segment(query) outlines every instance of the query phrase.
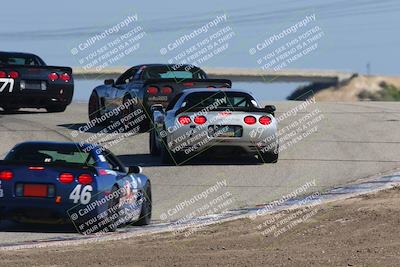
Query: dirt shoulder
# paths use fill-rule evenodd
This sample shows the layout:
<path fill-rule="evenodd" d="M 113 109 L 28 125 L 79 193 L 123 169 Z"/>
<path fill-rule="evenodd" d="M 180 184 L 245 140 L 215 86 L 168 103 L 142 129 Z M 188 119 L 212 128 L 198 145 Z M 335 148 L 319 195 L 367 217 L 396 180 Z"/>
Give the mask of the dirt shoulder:
<path fill-rule="evenodd" d="M 176 234 L 169 233 L 146 236 L 121 241 L 78 246 L 0 252 L 0 266 L 94 266 L 211 266 L 217 265 L 258 266 L 398 266 L 400 259 L 400 187 L 392 189 L 305 209 L 265 216 L 259 216 L 255 220 L 245 219 L 202 228 L 193 233 L 187 232 Z"/>

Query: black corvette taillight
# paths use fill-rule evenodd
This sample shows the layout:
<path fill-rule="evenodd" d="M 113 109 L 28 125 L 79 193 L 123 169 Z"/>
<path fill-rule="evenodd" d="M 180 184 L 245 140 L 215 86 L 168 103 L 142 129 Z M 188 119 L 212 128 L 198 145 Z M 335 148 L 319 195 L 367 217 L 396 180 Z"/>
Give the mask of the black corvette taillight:
<path fill-rule="evenodd" d="M 66 82 L 67 82 L 71 79 L 69 74 L 68 73 L 64 73 L 60 75 L 60 79 Z"/>
<path fill-rule="evenodd" d="M 50 73 L 48 76 L 48 78 L 52 81 L 54 81 L 58 79 L 59 77 L 57 73 L 53 72 L 54 73 Z"/>
<path fill-rule="evenodd" d="M 19 77 L 19 73 L 16 71 L 10 71 L 8 74 L 9 77 L 13 79 L 17 79 Z"/>

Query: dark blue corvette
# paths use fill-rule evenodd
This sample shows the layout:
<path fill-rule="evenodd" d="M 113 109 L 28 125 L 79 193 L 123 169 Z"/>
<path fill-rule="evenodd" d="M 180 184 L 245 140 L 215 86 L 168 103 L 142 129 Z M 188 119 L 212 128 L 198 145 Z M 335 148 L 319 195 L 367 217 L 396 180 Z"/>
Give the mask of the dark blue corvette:
<path fill-rule="evenodd" d="M 79 232 L 85 234 L 103 231 L 113 231 L 119 226 L 131 223 L 139 225 L 148 225 L 151 218 L 151 186 L 150 181 L 145 175 L 141 174 L 141 168 L 137 166 L 127 168 L 108 150 L 98 145 L 70 143 L 40 142 L 25 142 L 15 146 L 0 163 L 0 218 L 26 223 L 73 223 Z"/>

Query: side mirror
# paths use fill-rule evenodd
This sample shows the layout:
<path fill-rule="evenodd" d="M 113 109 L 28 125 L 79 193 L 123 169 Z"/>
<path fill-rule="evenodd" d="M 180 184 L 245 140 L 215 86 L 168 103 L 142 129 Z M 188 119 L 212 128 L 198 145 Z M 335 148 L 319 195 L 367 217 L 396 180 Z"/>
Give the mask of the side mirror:
<path fill-rule="evenodd" d="M 128 173 L 139 174 L 140 174 L 144 171 L 143 170 L 141 166 L 129 166 L 128 169 Z"/>
<path fill-rule="evenodd" d="M 264 109 L 266 112 L 271 114 L 274 115 L 275 110 L 276 112 L 276 107 L 273 105 L 266 105 Z"/>
<path fill-rule="evenodd" d="M 105 85 L 109 85 L 113 86 L 115 84 L 114 79 L 106 79 L 104 82 Z"/>

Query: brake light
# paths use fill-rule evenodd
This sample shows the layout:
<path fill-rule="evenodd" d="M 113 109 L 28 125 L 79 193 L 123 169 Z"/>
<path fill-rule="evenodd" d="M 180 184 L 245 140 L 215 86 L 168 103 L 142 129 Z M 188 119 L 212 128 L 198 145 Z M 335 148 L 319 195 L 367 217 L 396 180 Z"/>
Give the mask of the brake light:
<path fill-rule="evenodd" d="M 30 170 L 44 170 L 44 167 L 31 166 L 27 168 Z"/>
<path fill-rule="evenodd" d="M 184 82 L 183 85 L 186 86 L 192 86 L 195 84 L 192 82 Z"/>
<path fill-rule="evenodd" d="M 197 124 L 204 124 L 207 120 L 205 116 L 197 116 L 194 118 L 194 122 Z"/>
<path fill-rule="evenodd" d="M 208 86 L 207 88 L 211 89 L 216 88 L 215 86 Z"/>
<path fill-rule="evenodd" d="M 267 116 L 263 116 L 259 118 L 259 122 L 263 125 L 267 125 L 271 123 L 271 118 Z"/>
<path fill-rule="evenodd" d="M 74 177 L 73 174 L 69 173 L 61 173 L 59 176 L 59 180 L 60 182 L 65 184 L 72 183 L 74 181 Z"/>
<path fill-rule="evenodd" d="M 167 86 L 164 87 L 163 86 L 161 90 L 162 94 L 171 94 L 173 90 L 172 89 L 171 87 Z"/>
<path fill-rule="evenodd" d="M 54 81 L 58 79 L 59 77 L 57 73 L 53 72 L 54 73 L 50 73 L 48 76 L 48 78 L 52 81 Z"/>
<path fill-rule="evenodd" d="M 66 82 L 68 82 L 70 79 L 70 75 L 68 73 L 64 73 L 60 75 L 60 79 Z"/>
<path fill-rule="evenodd" d="M 247 116 L 244 118 L 244 122 L 247 124 L 251 125 L 256 123 L 256 118 L 252 116 Z"/>
<path fill-rule="evenodd" d="M 91 184 L 93 181 L 93 177 L 89 174 L 80 174 L 78 178 L 78 182 L 81 184 L 88 185 L 86 184 Z"/>
<path fill-rule="evenodd" d="M 220 112 L 219 115 L 220 116 L 227 116 L 233 114 L 231 112 L 227 111 L 222 111 L 224 112 Z"/>
<path fill-rule="evenodd" d="M 3 71 L 0 71 L 0 78 L 6 78 L 7 77 L 7 73 Z"/>
<path fill-rule="evenodd" d="M 8 75 L 9 77 L 13 79 L 17 79 L 19 77 L 19 73 L 16 71 L 10 71 Z"/>
<path fill-rule="evenodd" d="M 153 94 L 153 95 L 158 93 L 158 87 L 152 86 L 151 86 L 147 88 L 147 93 L 149 94 Z"/>
<path fill-rule="evenodd" d="M 0 180 L 11 180 L 13 177 L 13 172 L 9 170 L 2 170 L 4 171 L 0 171 Z"/>
<path fill-rule="evenodd" d="M 181 116 L 178 118 L 178 122 L 183 125 L 189 124 L 191 121 L 190 117 L 186 116 Z"/>

